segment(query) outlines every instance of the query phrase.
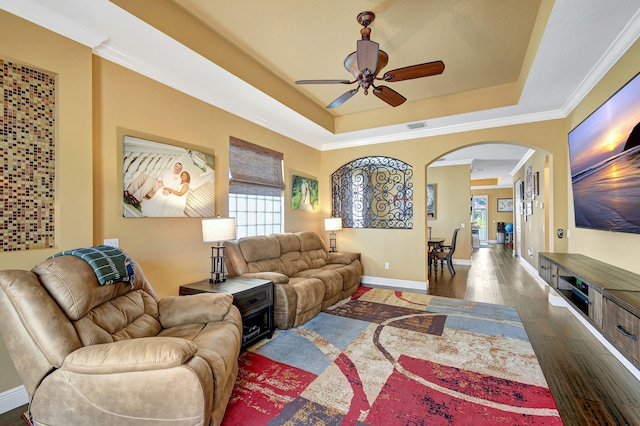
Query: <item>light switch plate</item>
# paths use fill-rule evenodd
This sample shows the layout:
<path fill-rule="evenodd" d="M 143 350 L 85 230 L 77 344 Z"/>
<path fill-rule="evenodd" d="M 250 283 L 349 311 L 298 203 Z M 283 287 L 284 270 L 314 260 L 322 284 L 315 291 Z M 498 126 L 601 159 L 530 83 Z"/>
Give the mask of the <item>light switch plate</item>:
<path fill-rule="evenodd" d="M 104 245 L 117 248 L 119 247 L 119 239 L 117 238 L 113 239 L 105 239 L 104 241 Z"/>

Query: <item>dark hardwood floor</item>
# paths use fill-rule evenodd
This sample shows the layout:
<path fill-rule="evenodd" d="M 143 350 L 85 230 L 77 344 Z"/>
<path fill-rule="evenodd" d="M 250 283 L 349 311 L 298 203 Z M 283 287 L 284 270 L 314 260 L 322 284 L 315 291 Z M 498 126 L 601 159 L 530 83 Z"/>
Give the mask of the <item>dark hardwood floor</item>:
<path fill-rule="evenodd" d="M 553 395 L 565 425 L 640 425 L 640 383 L 567 308 L 550 305 L 548 301 L 549 287 L 520 264 L 520 259 L 512 254 L 511 246 L 497 244 L 489 248 L 475 249 L 472 259 L 472 267 L 455 265 L 456 274 L 452 277 L 445 267 L 443 272 L 438 271 L 437 279 L 431 274 L 428 294 L 508 305 L 517 309 Z"/>
<path fill-rule="evenodd" d="M 525 268 L 521 266 L 519 258 L 512 256 L 510 246 L 499 244 L 491 247 L 478 249 L 473 253 L 472 266 L 455 265 L 456 275 L 452 277 L 445 266 L 443 273 L 430 277 L 429 294 L 512 306 L 517 309 L 558 407 L 565 425 L 640 425 L 640 383 L 585 327 L 568 309 L 551 305 L 548 301 L 549 288 Z M 27 407 L 23 406 L 4 414 L 0 415 L 0 425 L 23 425 L 20 415 Z"/>

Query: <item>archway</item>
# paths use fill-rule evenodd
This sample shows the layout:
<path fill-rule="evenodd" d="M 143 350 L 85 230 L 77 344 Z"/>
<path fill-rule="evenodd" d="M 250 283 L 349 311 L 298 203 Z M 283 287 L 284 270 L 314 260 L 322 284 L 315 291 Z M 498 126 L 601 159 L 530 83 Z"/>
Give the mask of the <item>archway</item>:
<path fill-rule="evenodd" d="M 499 222 L 512 223 L 515 229 L 516 218 L 528 218 L 533 220 L 525 223 L 525 231 L 520 237 L 526 242 L 524 253 L 528 256 L 537 256 L 537 252 L 549 250 L 553 240 L 549 235 L 552 224 L 552 157 L 548 152 L 511 141 L 478 141 L 443 153 L 440 157 L 425 165 L 425 185 L 435 186 L 435 213 L 425 215 L 426 240 L 428 241 L 430 229 L 432 236 L 446 236 L 449 240 L 451 231 L 460 226 L 462 239 L 456 251 L 461 250 L 454 257 L 454 263 L 470 265 L 473 250 L 472 229 L 461 230 L 472 227 L 472 195 L 481 193 L 487 196 L 487 223 L 490 243 L 497 243 L 498 226 Z M 530 193 L 525 199 L 515 200 L 515 182 L 519 179 L 525 181 L 526 165 L 535 171 L 540 183 L 537 194 Z M 467 203 L 467 217 L 444 210 L 457 205 L 460 210 L 464 197 Z M 459 181 L 464 180 L 462 174 L 466 174 L 467 190 L 463 193 Z M 509 241 L 505 239 L 502 243 L 515 245 L 522 242 L 514 238 Z M 438 172 L 437 169 L 452 167 L 450 173 Z M 527 215 L 526 207 L 532 207 L 531 214 Z M 451 201 L 452 197 L 460 200 L 456 203 Z M 511 202 L 503 201 L 502 198 L 510 198 Z M 449 182 L 459 182 L 452 186 Z M 509 172 L 504 173 L 505 167 Z M 426 275 L 430 276 L 429 269 Z"/>

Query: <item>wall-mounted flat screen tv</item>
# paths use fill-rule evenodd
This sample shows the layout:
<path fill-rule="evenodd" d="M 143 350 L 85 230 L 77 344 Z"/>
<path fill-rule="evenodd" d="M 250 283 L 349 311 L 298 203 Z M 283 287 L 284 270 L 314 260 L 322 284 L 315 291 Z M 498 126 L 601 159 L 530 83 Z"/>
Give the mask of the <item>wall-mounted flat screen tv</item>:
<path fill-rule="evenodd" d="M 638 74 L 574 129 L 568 135 L 575 218 L 576 227 L 631 233 L 640 233 L 640 74 Z"/>

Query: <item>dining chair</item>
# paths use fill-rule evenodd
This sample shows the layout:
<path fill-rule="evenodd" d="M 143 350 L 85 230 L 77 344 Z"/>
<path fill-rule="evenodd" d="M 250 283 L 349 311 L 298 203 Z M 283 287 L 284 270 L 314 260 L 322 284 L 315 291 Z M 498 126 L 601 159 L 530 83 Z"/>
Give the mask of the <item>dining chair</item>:
<path fill-rule="evenodd" d="M 459 231 L 459 227 L 453 230 L 453 233 L 450 246 L 441 246 L 439 250 L 435 253 L 436 263 L 439 259 L 440 263 L 441 272 L 443 272 L 444 264 L 446 262 L 449 271 L 451 275 L 455 275 L 455 270 L 453 267 L 452 258 L 456 248 L 457 235 Z M 435 267 L 437 271 L 437 262 Z"/>

